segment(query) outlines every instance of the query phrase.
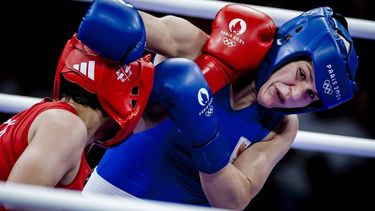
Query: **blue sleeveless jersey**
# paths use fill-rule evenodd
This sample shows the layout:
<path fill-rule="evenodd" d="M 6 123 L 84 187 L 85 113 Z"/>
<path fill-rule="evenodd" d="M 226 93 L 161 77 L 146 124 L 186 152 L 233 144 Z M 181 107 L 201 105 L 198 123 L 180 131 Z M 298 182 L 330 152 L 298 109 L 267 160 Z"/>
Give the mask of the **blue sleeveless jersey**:
<path fill-rule="evenodd" d="M 140 198 L 190 204 L 210 206 L 205 196 L 200 183 L 198 171 L 192 159 L 190 141 L 185 139 L 178 131 L 172 120 L 166 120 L 154 128 L 133 135 L 126 141 L 114 148 L 107 150 L 99 164 L 97 170 L 98 174 L 112 184 L 128 193 Z M 215 99 L 216 105 L 215 109 L 219 117 L 219 121 L 221 132 L 226 138 L 232 150 L 235 151 L 236 146 L 242 136 L 252 143 L 260 141 L 267 135 L 282 118 L 281 114 L 267 110 L 256 104 L 238 111 L 233 111 L 230 106 L 229 95 L 229 85 L 216 94 Z"/>

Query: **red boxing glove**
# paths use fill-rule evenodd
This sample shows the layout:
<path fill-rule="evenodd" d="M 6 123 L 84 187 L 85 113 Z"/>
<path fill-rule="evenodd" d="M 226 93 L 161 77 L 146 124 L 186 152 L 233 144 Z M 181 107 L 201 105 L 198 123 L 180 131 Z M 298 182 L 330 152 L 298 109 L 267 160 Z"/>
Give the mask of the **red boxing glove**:
<path fill-rule="evenodd" d="M 195 61 L 200 67 L 213 93 L 215 93 L 225 85 L 235 82 L 238 78 L 251 71 L 257 70 L 263 60 L 271 47 L 273 42 L 276 29 L 274 22 L 269 16 L 261 12 L 250 7 L 236 4 L 230 4 L 223 7 L 216 15 L 215 19 L 212 24 L 212 32 L 208 40 L 202 49 L 202 53 Z"/>

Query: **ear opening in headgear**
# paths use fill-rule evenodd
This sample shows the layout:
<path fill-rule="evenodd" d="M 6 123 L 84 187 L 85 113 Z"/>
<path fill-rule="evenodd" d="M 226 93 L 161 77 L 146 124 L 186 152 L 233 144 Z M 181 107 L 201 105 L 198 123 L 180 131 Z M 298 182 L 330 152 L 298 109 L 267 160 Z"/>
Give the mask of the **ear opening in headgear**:
<path fill-rule="evenodd" d="M 295 29 L 295 33 L 296 33 L 300 32 L 303 28 L 303 26 L 300 26 Z"/>
<path fill-rule="evenodd" d="M 132 109 L 135 109 L 137 105 L 137 100 L 134 100 L 134 98 L 131 102 L 132 106 Z"/>
<path fill-rule="evenodd" d="M 138 96 L 139 94 L 139 86 L 134 86 L 131 91 L 131 94 L 134 96 Z M 132 99 L 131 101 L 131 105 L 133 110 L 135 109 L 137 105 L 137 101 L 136 99 Z"/>
<path fill-rule="evenodd" d="M 139 87 L 138 86 L 136 86 L 134 87 L 133 88 L 131 92 L 132 92 L 132 95 L 138 95 L 139 91 Z"/>

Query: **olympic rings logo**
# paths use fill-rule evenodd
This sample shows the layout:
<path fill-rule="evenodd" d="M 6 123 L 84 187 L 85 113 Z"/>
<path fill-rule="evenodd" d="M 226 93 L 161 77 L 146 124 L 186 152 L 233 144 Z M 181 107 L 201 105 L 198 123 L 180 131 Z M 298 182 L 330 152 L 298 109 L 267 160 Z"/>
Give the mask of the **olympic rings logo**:
<path fill-rule="evenodd" d="M 224 44 L 228 46 L 229 47 L 235 47 L 236 46 L 236 42 L 232 40 L 225 37 L 223 40 Z"/>
<path fill-rule="evenodd" d="M 209 117 L 213 114 L 214 110 L 213 112 L 214 109 L 212 105 L 211 105 L 209 109 L 205 112 L 205 116 Z"/>
<path fill-rule="evenodd" d="M 326 80 L 325 80 L 322 87 L 323 87 L 325 93 L 330 95 L 333 94 L 333 91 L 331 83 L 328 79 Z"/>

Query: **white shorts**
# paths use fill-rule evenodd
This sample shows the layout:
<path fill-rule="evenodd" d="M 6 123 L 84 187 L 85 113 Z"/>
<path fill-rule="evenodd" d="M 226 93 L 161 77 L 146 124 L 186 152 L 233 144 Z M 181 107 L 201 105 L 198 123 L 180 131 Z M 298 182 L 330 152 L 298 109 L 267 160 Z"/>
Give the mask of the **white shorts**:
<path fill-rule="evenodd" d="M 84 195 L 95 194 L 102 194 L 114 196 L 123 197 L 129 197 L 138 199 L 138 198 L 118 188 L 107 181 L 97 173 L 96 168 L 95 168 L 88 180 L 82 191 L 83 196 Z"/>

